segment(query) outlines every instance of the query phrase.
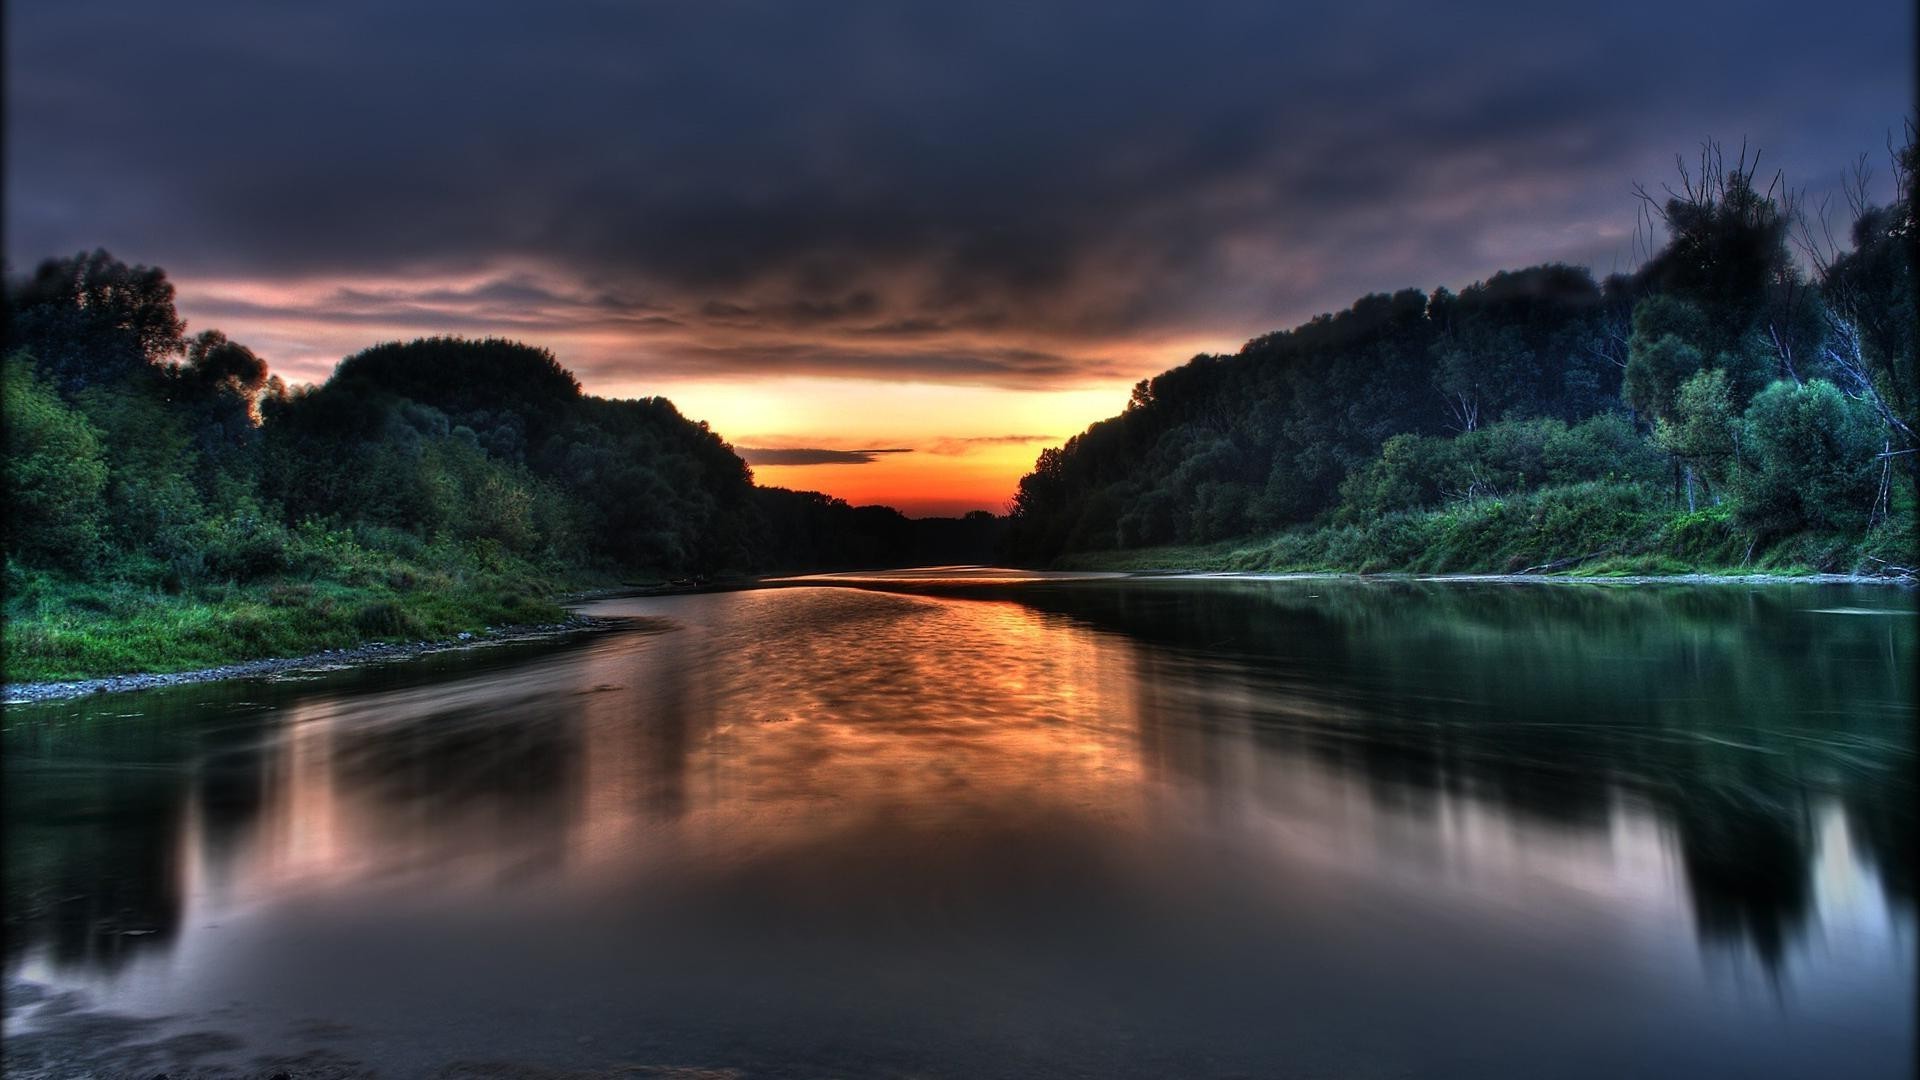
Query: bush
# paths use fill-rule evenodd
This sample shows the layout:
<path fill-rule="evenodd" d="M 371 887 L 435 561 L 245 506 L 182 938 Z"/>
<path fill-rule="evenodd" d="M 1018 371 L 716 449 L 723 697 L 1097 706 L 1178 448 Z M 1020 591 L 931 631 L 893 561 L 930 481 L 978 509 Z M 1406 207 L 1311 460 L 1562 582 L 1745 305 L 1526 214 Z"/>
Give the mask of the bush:
<path fill-rule="evenodd" d="M 1806 529 L 1850 531 L 1864 529 L 1877 488 L 1879 471 L 1875 455 L 1882 448 L 1876 419 L 1867 404 L 1850 399 L 1828 381 L 1816 379 L 1801 385 L 1778 381 L 1756 396 L 1742 418 L 1742 442 L 1746 466 L 1737 478 L 1742 522 L 1771 535 Z"/>
<path fill-rule="evenodd" d="M 7 360 L 4 372 L 4 420 L 8 506 L 7 552 L 42 565 L 77 567 L 92 562 L 100 548 L 107 470 L 100 439 L 84 416 L 66 405 L 22 356 Z"/>
<path fill-rule="evenodd" d="M 1571 427 L 1556 419 L 1505 420 L 1450 439 L 1404 435 L 1388 438 L 1377 458 L 1350 473 L 1341 486 L 1342 503 L 1334 518 L 1340 522 L 1362 523 L 1386 514 L 1438 506 L 1450 499 L 1472 502 L 1482 497 L 1520 494 L 1551 486 L 1598 482 L 1636 483 L 1659 477 L 1663 456 L 1619 414 L 1601 414 Z"/>
<path fill-rule="evenodd" d="M 1665 465 L 1665 459 L 1623 414 L 1610 412 L 1593 416 L 1549 436 L 1542 451 L 1547 484 L 1569 484 L 1588 481 L 1650 482 L 1660 479 Z"/>
<path fill-rule="evenodd" d="M 214 575 L 242 581 L 284 571 L 292 564 L 292 539 L 284 527 L 253 511 L 243 511 L 211 524 L 205 548 L 205 568 Z"/>
<path fill-rule="evenodd" d="M 1340 484 L 1341 505 L 1336 517 L 1343 521 L 1361 521 L 1386 513 L 1436 505 L 1441 499 L 1440 475 L 1451 466 L 1452 445 L 1446 440 L 1403 434 L 1387 438 L 1376 458 L 1350 473 Z"/>
<path fill-rule="evenodd" d="M 379 600 L 363 604 L 354 614 L 352 620 L 354 629 L 365 636 L 373 638 L 417 638 L 423 635 L 422 627 L 415 616 L 393 600 Z"/>

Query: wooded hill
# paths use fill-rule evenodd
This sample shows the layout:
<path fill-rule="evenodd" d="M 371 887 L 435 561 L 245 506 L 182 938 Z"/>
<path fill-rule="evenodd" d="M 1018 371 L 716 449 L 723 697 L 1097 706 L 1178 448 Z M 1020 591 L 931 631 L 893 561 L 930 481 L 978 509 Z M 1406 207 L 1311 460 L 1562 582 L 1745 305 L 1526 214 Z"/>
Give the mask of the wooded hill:
<path fill-rule="evenodd" d="M 1914 145 L 1895 153 L 1896 202 L 1870 207 L 1864 170 L 1853 176 L 1850 227 L 1836 232 L 1757 175 L 1757 164 L 1709 148 L 1666 197 L 1647 201 L 1668 239 L 1637 272 L 1597 281 L 1583 268 L 1551 264 L 1500 273 L 1459 292 L 1410 290 L 1364 297 L 1347 310 L 1251 340 L 1234 356 L 1204 356 L 1136 385 L 1126 411 L 1043 453 L 1017 492 L 1010 541 L 1013 557 L 1042 564 L 1069 555 L 1186 544 L 1160 558 L 1249 568 L 1497 571 L 1594 559 L 1626 560 L 1647 569 L 1695 569 L 1759 564 L 1870 572 L 1912 567 L 1916 447 Z M 1126 558 L 1080 558 L 1087 565 L 1125 565 Z"/>
<path fill-rule="evenodd" d="M 272 653 L 294 653 L 376 637 L 420 637 L 559 617 L 554 597 L 573 588 L 769 572 L 991 560 L 1005 521 L 988 514 L 913 521 L 889 507 L 854 507 L 824 494 L 754 486 L 749 468 L 707 424 L 686 419 L 664 397 L 618 400 L 588 395 L 547 350 L 511 341 L 432 338 L 377 346 L 346 358 L 320 387 L 287 387 L 254 352 L 214 330 L 188 337 L 163 270 L 123 264 L 102 251 L 46 262 L 10 287 L 5 380 L 8 676 L 11 680 L 189 667 Z"/>

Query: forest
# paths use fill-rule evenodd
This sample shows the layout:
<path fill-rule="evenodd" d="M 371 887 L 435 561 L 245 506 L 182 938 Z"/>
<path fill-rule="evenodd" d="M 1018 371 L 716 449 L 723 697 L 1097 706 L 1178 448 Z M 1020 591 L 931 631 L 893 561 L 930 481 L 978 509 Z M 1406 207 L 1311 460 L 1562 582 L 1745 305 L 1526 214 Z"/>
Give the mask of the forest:
<path fill-rule="evenodd" d="M 561 618 L 560 597 L 585 590 L 807 570 L 978 562 L 1153 569 L 1640 573 L 1838 572 L 1911 578 L 1915 564 L 1916 401 L 1913 180 L 1920 158 L 1911 139 L 1893 154 L 1895 200 L 1871 206 L 1866 164 L 1855 167 L 1845 214 L 1811 212 L 1774 182 L 1761 186 L 1757 160 L 1708 147 L 1663 199 L 1641 193 L 1666 239 L 1635 272 L 1597 280 L 1584 268 L 1553 264 L 1498 273 L 1465 289 L 1385 293 L 1139 382 L 1124 412 L 1043 453 L 1018 486 L 1011 515 L 922 520 L 809 492 L 762 487 L 721 436 L 661 398 L 594 397 L 547 350 L 507 340 L 442 337 L 377 345 L 344 359 L 321 386 L 288 387 L 250 348 L 211 328 L 189 336 L 163 269 L 128 265 L 101 251 L 48 260 L 6 286 L 6 677 L 19 681 L 188 668 L 384 639 L 417 639 Z"/>
<path fill-rule="evenodd" d="M 6 676 L 26 680 L 199 667 L 260 655 L 290 655 L 372 639 L 418 639 L 561 618 L 560 594 L 627 583 L 698 582 L 739 574 L 989 560 L 1005 522 L 989 514 L 914 520 L 883 506 L 854 507 L 824 494 L 755 486 L 749 468 L 707 424 L 685 419 L 667 399 L 612 400 L 589 395 L 547 350 L 506 340 L 427 339 L 379 345 L 344 359 L 324 385 L 289 388 L 254 351 L 213 329 L 188 336 L 164 270 L 125 264 L 102 251 L 49 261 L 9 287 L 4 409 L 7 455 Z"/>
<path fill-rule="evenodd" d="M 1008 554 L 1019 561 L 1111 568 L 1469 572 L 1576 571 L 1583 573 L 1836 572 L 1912 577 L 1915 558 L 1916 357 L 1914 173 L 1919 161 L 1912 138 L 1891 153 L 1896 199 L 1888 206 L 1868 202 L 1872 171 L 1864 157 L 1848 176 L 1845 207 L 1806 207 L 1776 179 L 1763 184 L 1757 157 L 1709 145 L 1658 198 L 1644 191 L 1645 237 L 1665 237 L 1637 271 L 1597 281 L 1586 268 L 1552 264 L 1497 273 L 1458 292 L 1409 290 L 1363 297 L 1347 310 L 1251 340 L 1235 356 L 1203 356 L 1137 385 L 1124 412 L 1043 453 L 1015 495 Z"/>

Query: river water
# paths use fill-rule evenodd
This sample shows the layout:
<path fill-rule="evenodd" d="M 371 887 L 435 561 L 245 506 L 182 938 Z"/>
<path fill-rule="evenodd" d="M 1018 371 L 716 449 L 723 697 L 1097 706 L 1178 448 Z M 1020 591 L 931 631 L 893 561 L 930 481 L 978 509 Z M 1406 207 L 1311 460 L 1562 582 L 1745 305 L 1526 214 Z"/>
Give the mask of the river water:
<path fill-rule="evenodd" d="M 14 1075 L 603 1076 L 1895 1077 L 1909 1075 L 1915 1047 L 1914 593 L 1887 588 L 1101 578 L 942 571 L 803 580 L 749 591 L 599 601 L 588 613 L 631 618 L 624 630 L 300 678 L 211 684 L 6 710 L 6 1064 Z"/>

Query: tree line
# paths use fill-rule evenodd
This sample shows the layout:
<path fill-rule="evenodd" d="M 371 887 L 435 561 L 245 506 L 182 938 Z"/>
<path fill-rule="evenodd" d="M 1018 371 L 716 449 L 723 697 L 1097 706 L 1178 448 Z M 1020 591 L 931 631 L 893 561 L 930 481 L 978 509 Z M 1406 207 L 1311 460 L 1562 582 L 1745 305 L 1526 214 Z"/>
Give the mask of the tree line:
<path fill-rule="evenodd" d="M 213 329 L 189 336 L 164 270 L 126 264 L 99 251 L 45 262 L 8 286 L 5 392 L 9 572 L 113 579 L 175 592 L 203 583 L 335 572 L 348 549 L 386 553 L 427 566 L 597 568 L 628 577 L 694 576 L 989 559 L 1003 522 L 990 515 L 915 521 L 888 507 L 855 507 L 824 494 L 755 486 L 749 468 L 708 424 L 687 419 L 666 398 L 612 399 L 592 395 L 545 349 L 508 340 L 438 337 L 378 345 L 346 358 L 321 386 L 288 386 L 252 350 Z"/>
<path fill-rule="evenodd" d="M 1236 355 L 1205 355 L 1136 385 L 1125 411 L 1044 452 L 1018 486 L 1009 534 L 1011 557 L 1044 563 L 1064 554 L 1221 541 L 1302 527 L 1346 525 L 1542 493 L 1600 508 L 1656 500 L 1676 513 L 1709 514 L 1762 547 L 1792 536 L 1902 529 L 1920 469 L 1916 391 L 1913 180 L 1920 158 L 1911 139 L 1893 153 L 1895 201 L 1871 206 L 1864 158 L 1846 189 L 1851 226 L 1835 234 L 1832 215 L 1809 212 L 1776 181 L 1763 187 L 1757 160 L 1709 146 L 1660 199 L 1639 191 L 1667 239 L 1637 271 L 1598 280 L 1585 268 L 1554 264 L 1499 273 L 1466 289 L 1368 295 L 1343 311 L 1249 341 Z"/>

